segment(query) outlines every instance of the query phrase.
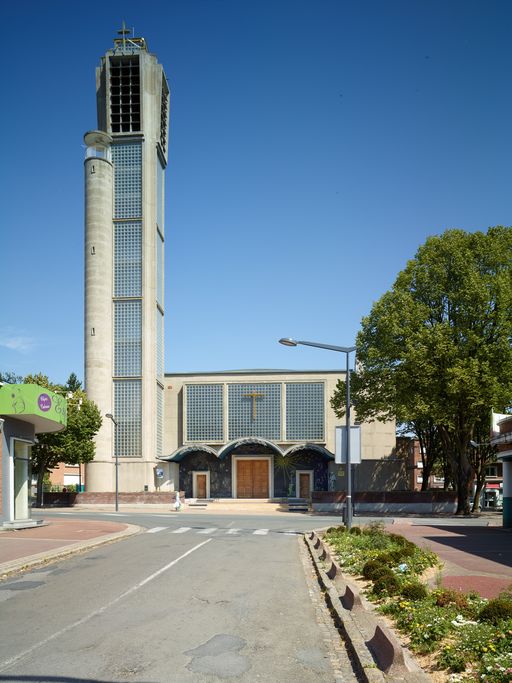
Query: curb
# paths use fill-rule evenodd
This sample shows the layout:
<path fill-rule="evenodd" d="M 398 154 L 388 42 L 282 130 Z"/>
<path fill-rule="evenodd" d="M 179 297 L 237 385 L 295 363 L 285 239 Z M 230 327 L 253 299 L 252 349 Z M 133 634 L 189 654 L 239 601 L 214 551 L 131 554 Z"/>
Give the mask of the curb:
<path fill-rule="evenodd" d="M 104 535 L 85 541 L 79 541 L 63 548 L 62 547 L 51 551 L 45 551 L 0 564 L 0 580 L 7 578 L 12 574 L 48 564 L 99 546 L 116 542 L 128 537 L 143 532 L 143 527 L 127 524 L 127 528 L 119 532 Z"/>
<path fill-rule="evenodd" d="M 409 683 L 425 683 L 433 679 L 419 667 L 410 654 L 399 642 L 395 635 L 371 610 L 366 607 L 357 587 L 350 584 L 342 573 L 340 567 L 333 559 L 327 547 L 315 531 L 304 535 L 304 540 L 310 553 L 320 585 L 325 590 L 325 597 L 336 625 L 343 635 L 348 651 L 361 675 L 364 683 L 383 683 L 387 681 L 403 681 Z"/>

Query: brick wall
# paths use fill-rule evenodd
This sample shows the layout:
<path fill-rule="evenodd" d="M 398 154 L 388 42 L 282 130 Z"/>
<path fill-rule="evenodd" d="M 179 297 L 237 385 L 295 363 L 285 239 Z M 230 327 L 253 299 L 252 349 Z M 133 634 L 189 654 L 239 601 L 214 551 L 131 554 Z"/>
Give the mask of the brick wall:
<path fill-rule="evenodd" d="M 160 504 L 164 505 L 174 503 L 176 494 L 175 492 L 119 492 L 118 497 L 119 503 L 128 504 Z M 76 495 L 76 504 L 106 504 L 115 502 L 115 492 L 83 492 Z M 180 490 L 180 498 L 184 500 L 184 492 Z"/>

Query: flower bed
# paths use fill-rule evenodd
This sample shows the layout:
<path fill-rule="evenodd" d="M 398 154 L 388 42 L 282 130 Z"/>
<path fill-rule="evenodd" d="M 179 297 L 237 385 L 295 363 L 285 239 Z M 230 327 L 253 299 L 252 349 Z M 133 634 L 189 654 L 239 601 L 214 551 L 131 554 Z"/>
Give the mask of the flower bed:
<path fill-rule="evenodd" d="M 350 533 L 343 527 L 329 528 L 324 537 L 344 572 L 366 580 L 365 591 L 368 599 L 376 603 L 380 612 L 391 618 L 396 629 L 406 637 L 411 650 L 420 655 L 430 655 L 435 669 L 445 673 L 444 679 L 450 681 L 483 681 L 487 683 L 512 683 L 512 592 L 504 593 L 499 599 L 488 601 L 475 593 L 466 594 L 449 589 L 436 588 L 432 590 L 421 581 L 425 571 L 440 564 L 436 554 L 420 548 L 403 537 L 384 531 L 383 524 L 373 524 L 365 528 L 353 527 Z"/>

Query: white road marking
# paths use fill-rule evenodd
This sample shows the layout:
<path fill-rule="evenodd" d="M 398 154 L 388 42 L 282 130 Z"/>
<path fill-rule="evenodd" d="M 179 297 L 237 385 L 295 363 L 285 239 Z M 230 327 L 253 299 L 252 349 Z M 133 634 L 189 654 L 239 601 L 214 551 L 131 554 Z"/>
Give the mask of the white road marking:
<path fill-rule="evenodd" d="M 269 529 L 258 529 L 253 532 L 253 535 L 267 535 L 269 531 Z"/>
<path fill-rule="evenodd" d="M 191 530 L 191 528 L 189 527 L 181 527 L 179 528 L 174 530 L 170 533 L 179 534 L 184 533 Z"/>
<path fill-rule="evenodd" d="M 226 533 L 229 534 L 238 534 L 241 530 L 242 529 L 234 528 L 230 528 L 232 529 L 228 529 Z"/>
<path fill-rule="evenodd" d="M 9 668 L 24 658 L 71 630 L 86 623 L 95 617 L 102 614 L 122 600 L 138 590 L 150 582 L 175 565 L 180 561 L 212 540 L 213 539 L 206 539 L 163 567 L 130 588 L 114 599 L 110 601 L 100 608 L 56 632 L 13 657 L 0 663 L 0 672 Z"/>
<path fill-rule="evenodd" d="M 200 534 L 204 534 L 206 535 L 213 534 L 216 530 L 217 532 L 217 528 L 207 528 L 200 530 L 196 533 Z"/>
<path fill-rule="evenodd" d="M 107 516 L 115 516 L 124 517 L 129 516 L 128 513 L 121 513 L 115 512 L 113 513 L 104 513 L 106 517 Z"/>
<path fill-rule="evenodd" d="M 157 533 L 164 530 L 168 528 L 169 527 L 155 527 L 153 528 L 149 529 L 148 528 L 147 533 Z"/>
<path fill-rule="evenodd" d="M 289 536 L 293 535 L 297 535 L 301 533 L 294 530 L 291 530 L 283 532 L 285 536 L 286 535 L 290 535 Z"/>

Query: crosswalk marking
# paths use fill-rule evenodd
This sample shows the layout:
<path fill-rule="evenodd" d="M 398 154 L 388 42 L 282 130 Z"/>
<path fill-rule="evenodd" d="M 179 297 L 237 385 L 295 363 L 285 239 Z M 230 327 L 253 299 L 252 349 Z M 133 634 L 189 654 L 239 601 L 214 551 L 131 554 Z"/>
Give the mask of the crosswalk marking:
<path fill-rule="evenodd" d="M 216 533 L 219 535 L 233 535 L 248 534 L 264 536 L 268 535 L 272 531 L 267 528 L 257 529 L 255 530 L 239 528 L 226 528 L 220 529 L 217 527 L 197 528 L 187 527 L 181 527 L 174 529 L 167 527 L 158 526 L 147 529 L 147 533 L 157 533 L 166 530 L 173 534 L 183 534 L 189 532 L 205 535 L 212 535 Z M 274 530 L 273 533 L 285 536 L 296 536 L 302 534 L 302 531 L 292 530 Z"/>

